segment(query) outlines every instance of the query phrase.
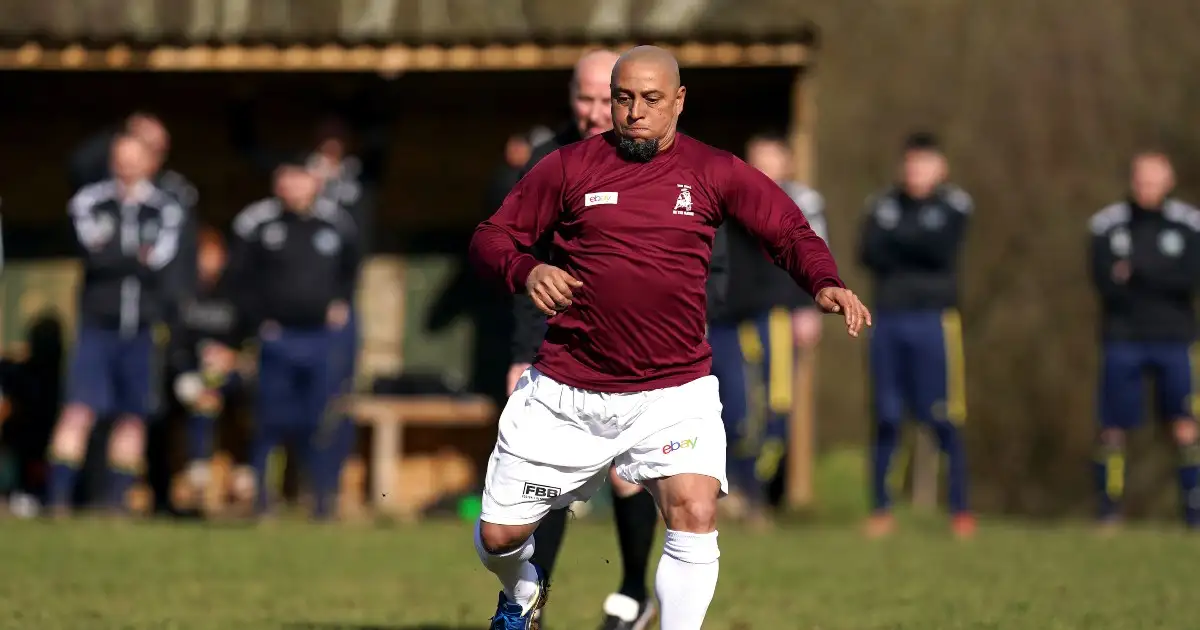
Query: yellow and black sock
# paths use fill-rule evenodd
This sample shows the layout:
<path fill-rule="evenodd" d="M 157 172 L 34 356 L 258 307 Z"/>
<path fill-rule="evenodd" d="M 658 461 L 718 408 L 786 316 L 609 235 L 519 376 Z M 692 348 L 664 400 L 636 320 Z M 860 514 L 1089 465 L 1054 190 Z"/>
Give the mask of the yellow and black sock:
<path fill-rule="evenodd" d="M 140 467 L 136 465 L 120 464 L 113 462 L 109 462 L 107 473 L 107 494 L 106 499 L 108 507 L 122 511 L 126 505 L 126 496 L 141 475 Z"/>
<path fill-rule="evenodd" d="M 47 504 L 52 507 L 66 507 L 72 505 L 75 486 L 79 471 L 83 462 L 77 459 L 59 457 L 51 454 L 49 472 L 47 482 Z"/>
<path fill-rule="evenodd" d="M 1099 518 L 1104 519 L 1109 519 L 1117 516 L 1124 489 L 1125 473 L 1125 459 L 1123 447 L 1119 446 L 1101 444 L 1097 451 L 1093 465 L 1095 480 L 1099 496 Z"/>

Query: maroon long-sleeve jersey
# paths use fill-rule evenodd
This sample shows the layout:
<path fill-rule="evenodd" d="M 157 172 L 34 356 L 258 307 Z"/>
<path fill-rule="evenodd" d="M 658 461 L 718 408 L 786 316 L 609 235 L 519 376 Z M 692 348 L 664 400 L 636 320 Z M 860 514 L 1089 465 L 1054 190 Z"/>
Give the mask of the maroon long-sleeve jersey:
<path fill-rule="evenodd" d="M 582 282 L 568 309 L 548 319 L 548 330 L 534 363 L 536 369 L 567 385 L 597 392 L 644 391 L 682 384 L 710 374 L 712 352 L 706 340 L 706 285 L 715 230 L 727 215 L 736 219 L 762 241 L 774 260 L 810 293 L 842 284 L 834 260 L 824 241 L 810 228 L 802 212 L 777 184 L 736 157 L 678 133 L 673 144 L 646 163 L 630 162 L 617 155 L 615 135 L 610 132 L 562 148 L 540 161 L 511 191 L 498 211 L 476 229 L 469 254 L 480 275 L 504 283 L 511 292 L 523 292 L 530 272 L 542 262 L 526 252 L 548 231 L 553 231 L 551 255 L 554 264 Z"/>

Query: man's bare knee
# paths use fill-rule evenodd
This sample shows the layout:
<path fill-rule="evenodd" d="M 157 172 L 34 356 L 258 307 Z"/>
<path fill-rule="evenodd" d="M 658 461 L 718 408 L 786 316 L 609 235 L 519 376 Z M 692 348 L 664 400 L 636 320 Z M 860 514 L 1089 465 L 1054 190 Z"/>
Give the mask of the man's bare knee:
<path fill-rule="evenodd" d="M 481 545 L 486 552 L 493 555 L 498 555 L 511 552 L 521 547 L 532 535 L 537 527 L 537 523 L 522 525 L 502 525 L 480 521 L 479 533 Z"/>
<path fill-rule="evenodd" d="M 86 453 L 88 440 L 94 423 L 94 416 L 90 409 L 85 406 L 77 404 L 70 404 L 65 407 L 55 427 L 51 445 L 52 456 L 59 459 L 73 461 L 82 460 Z"/>
<path fill-rule="evenodd" d="M 707 533 L 716 530 L 716 498 L 704 496 L 696 497 L 679 497 L 676 502 L 668 507 L 666 517 L 667 525 L 672 530 L 695 533 Z"/>
<path fill-rule="evenodd" d="M 1200 437 L 1200 429 L 1195 421 L 1190 418 L 1179 418 L 1172 422 L 1172 434 L 1177 445 L 1183 447 L 1195 445 Z"/>
<path fill-rule="evenodd" d="M 145 427 L 143 421 L 139 418 L 131 416 L 126 416 L 119 419 L 113 428 L 110 438 L 108 450 L 109 461 L 114 464 L 129 468 L 135 468 L 139 466 L 143 457 L 145 449 Z"/>
<path fill-rule="evenodd" d="M 656 498 L 662 511 L 668 529 L 677 531 L 695 533 L 708 533 L 716 530 L 717 499 L 720 492 L 720 482 L 714 478 L 697 474 L 689 474 L 657 480 L 647 484 Z"/>

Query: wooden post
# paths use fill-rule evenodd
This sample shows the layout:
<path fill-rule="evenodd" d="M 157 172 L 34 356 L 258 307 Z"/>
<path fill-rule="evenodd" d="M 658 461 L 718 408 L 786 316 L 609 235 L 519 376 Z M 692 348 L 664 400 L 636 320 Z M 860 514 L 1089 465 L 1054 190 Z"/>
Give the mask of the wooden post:
<path fill-rule="evenodd" d="M 398 493 L 396 471 L 399 464 L 397 453 L 404 453 L 401 441 L 403 434 L 403 428 L 400 421 L 389 418 L 373 424 L 371 463 L 372 488 L 375 495 L 373 501 L 379 511 L 388 516 L 394 516 L 401 511 Z"/>
<path fill-rule="evenodd" d="M 788 458 L 786 492 L 786 504 L 791 509 L 806 509 L 814 502 L 813 473 L 815 465 L 815 406 L 814 385 L 816 370 L 816 347 L 799 353 L 797 357 L 793 390 L 793 407 L 789 422 Z M 806 79 L 804 69 L 795 71 L 791 93 L 792 113 L 790 124 L 790 142 L 794 158 L 795 177 L 810 186 L 814 184 L 816 176 L 815 159 L 815 130 L 816 112 L 813 81 Z"/>

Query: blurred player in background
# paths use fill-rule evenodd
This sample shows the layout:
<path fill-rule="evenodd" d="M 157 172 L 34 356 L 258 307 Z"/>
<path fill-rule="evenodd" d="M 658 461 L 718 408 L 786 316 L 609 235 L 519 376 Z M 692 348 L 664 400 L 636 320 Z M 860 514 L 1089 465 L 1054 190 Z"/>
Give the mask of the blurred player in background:
<path fill-rule="evenodd" d="M 868 201 L 860 242 L 861 260 L 873 276 L 876 325 L 870 339 L 870 363 L 873 385 L 875 432 L 873 451 L 873 514 L 866 527 L 872 537 L 890 533 L 893 527 L 888 472 L 906 411 L 934 432 L 949 465 L 948 505 L 956 535 L 971 536 L 975 525 L 966 501 L 968 476 L 962 432 L 967 413 L 961 324 L 958 312 L 958 261 L 973 203 L 968 193 L 946 181 L 949 165 L 936 137 L 929 133 L 913 133 L 904 144 L 899 185 L 891 186 Z"/>
<path fill-rule="evenodd" d="M 718 378 L 729 446 L 728 468 L 733 497 L 741 500 L 726 507 L 755 524 L 764 524 L 768 519 L 767 485 L 776 477 L 785 452 L 794 381 L 795 345 L 811 348 L 819 340 L 821 314 L 812 299 L 766 255 L 760 242 L 736 221 L 727 221 L 729 280 L 722 307 L 709 310 L 709 339 L 713 353 L 713 372 Z M 775 135 L 754 136 L 746 146 L 747 162 L 779 185 L 803 211 L 814 232 L 828 242 L 822 198 L 816 191 L 790 179 L 793 171 L 791 151 L 785 138 Z"/>
<path fill-rule="evenodd" d="M 73 190 L 111 178 L 108 156 L 113 139 L 120 134 L 128 134 L 142 141 L 148 149 L 151 163 L 151 182 L 175 199 L 185 213 L 180 235 L 179 253 L 165 271 L 165 290 L 169 293 L 163 318 L 173 331 L 182 325 L 179 320 L 183 305 L 196 291 L 196 252 L 199 221 L 196 214 L 199 197 L 196 187 L 182 174 L 166 166 L 171 151 L 171 136 L 162 120 L 155 115 L 144 111 L 131 113 L 117 128 L 104 129 L 92 135 L 74 150 L 69 158 L 68 174 Z M 148 440 L 147 476 L 162 508 L 167 505 L 169 443 L 169 423 L 155 422 L 149 425 Z M 167 413 L 171 406 L 163 405 L 159 412 Z M 167 397 L 170 391 L 164 390 L 162 394 Z"/>
<path fill-rule="evenodd" d="M 53 511 L 61 514 L 68 510 L 78 470 L 85 456 L 89 435 L 97 418 L 116 418 L 108 449 L 109 474 L 107 503 L 111 508 L 122 509 L 126 493 L 141 474 L 145 449 L 145 419 L 157 410 L 161 391 L 166 335 L 163 319 L 171 297 L 165 270 L 178 254 L 184 212 L 174 197 L 151 184 L 154 157 L 142 141 L 132 136 L 118 136 L 112 146 L 112 179 L 83 187 L 70 201 L 70 215 L 85 260 L 79 300 L 80 324 L 69 372 L 67 401 L 52 438 L 48 500 Z"/>
<path fill-rule="evenodd" d="M 1200 285 L 1200 210 L 1169 196 L 1175 184 L 1174 171 L 1170 159 L 1160 151 L 1136 154 L 1130 166 L 1130 196 L 1099 211 L 1090 219 L 1092 276 L 1102 307 L 1103 365 L 1099 384 L 1100 436 L 1095 468 L 1102 523 L 1114 524 L 1119 520 L 1126 468 L 1124 455 L 1125 433 L 1142 424 L 1144 376 L 1154 376 L 1157 411 L 1168 424 L 1179 451 L 1179 479 L 1184 517 L 1188 528 L 1200 528 L 1200 455 L 1195 414 L 1193 347 L 1196 337 L 1195 301 Z"/>
<path fill-rule="evenodd" d="M 309 474 L 316 500 L 314 518 L 323 519 L 333 517 L 338 480 L 330 445 L 319 440 L 335 397 L 343 391 L 343 368 L 339 366 L 342 335 L 349 319 L 360 256 L 356 229 L 350 216 L 334 202 L 320 195 L 320 180 L 302 164 L 286 164 L 276 169 L 275 196 L 250 205 L 235 218 L 234 229 L 237 238 L 230 271 L 238 307 L 248 329 L 257 331 L 260 347 L 255 434 L 251 446 L 251 465 L 256 475 L 256 511 L 262 516 L 269 508 L 269 492 L 265 482 L 269 454 L 280 444 L 290 440 Z"/>
<path fill-rule="evenodd" d="M 273 176 L 280 164 L 301 164 L 318 180 L 320 197 L 343 208 L 351 218 L 356 233 L 357 247 L 363 259 L 376 252 L 380 235 L 375 229 L 379 192 L 388 159 L 390 122 L 386 95 L 365 91 L 330 108 L 317 126 L 313 146 L 300 153 L 270 149 L 259 143 L 251 108 L 245 103 L 235 107 L 230 120 L 231 142 L 254 167 Z M 351 290 L 346 323 L 339 328 L 334 340 L 333 373 L 340 392 L 353 389 L 358 355 L 358 319 Z M 322 429 L 320 440 L 328 455 L 322 465 L 331 468 L 321 476 L 338 476 L 345 460 L 354 448 L 356 425 L 348 416 L 331 417 Z"/>
<path fill-rule="evenodd" d="M 216 421 L 224 409 L 227 398 L 236 391 L 239 381 L 236 365 L 241 341 L 246 332 L 240 324 L 229 276 L 225 274 L 228 257 L 224 239 L 218 231 L 207 226 L 200 231 L 198 268 L 199 278 L 196 294 L 184 302 L 180 318 L 181 322 L 172 339 L 172 368 L 175 376 L 173 380 L 176 397 L 186 410 L 186 446 L 188 463 L 185 473 L 185 490 L 181 507 L 191 508 L 199 507 L 208 487 L 211 475 L 209 466 L 215 437 Z"/>
<path fill-rule="evenodd" d="M 612 492 L 613 510 L 622 562 L 622 578 L 619 588 L 604 599 L 601 630 L 644 630 L 655 617 L 656 606 L 647 586 L 647 573 L 658 517 L 653 498 L 641 487 L 623 480 L 613 472 L 609 476 Z M 598 49 L 585 55 L 576 64 L 569 88 L 572 121 L 546 142 L 536 146 L 521 175 L 528 173 L 539 161 L 560 148 L 612 129 L 610 80 L 617 53 Z M 513 362 L 508 375 L 508 392 L 512 392 L 518 380 L 532 363 L 545 336 L 546 318 L 525 295 L 516 295 L 514 305 Z M 533 561 L 545 571 L 547 578 L 552 575 L 565 532 L 568 511 L 566 507 L 548 513 L 536 531 L 536 551 Z M 532 250 L 541 259 L 548 260 L 549 242 L 540 242 Z"/>

